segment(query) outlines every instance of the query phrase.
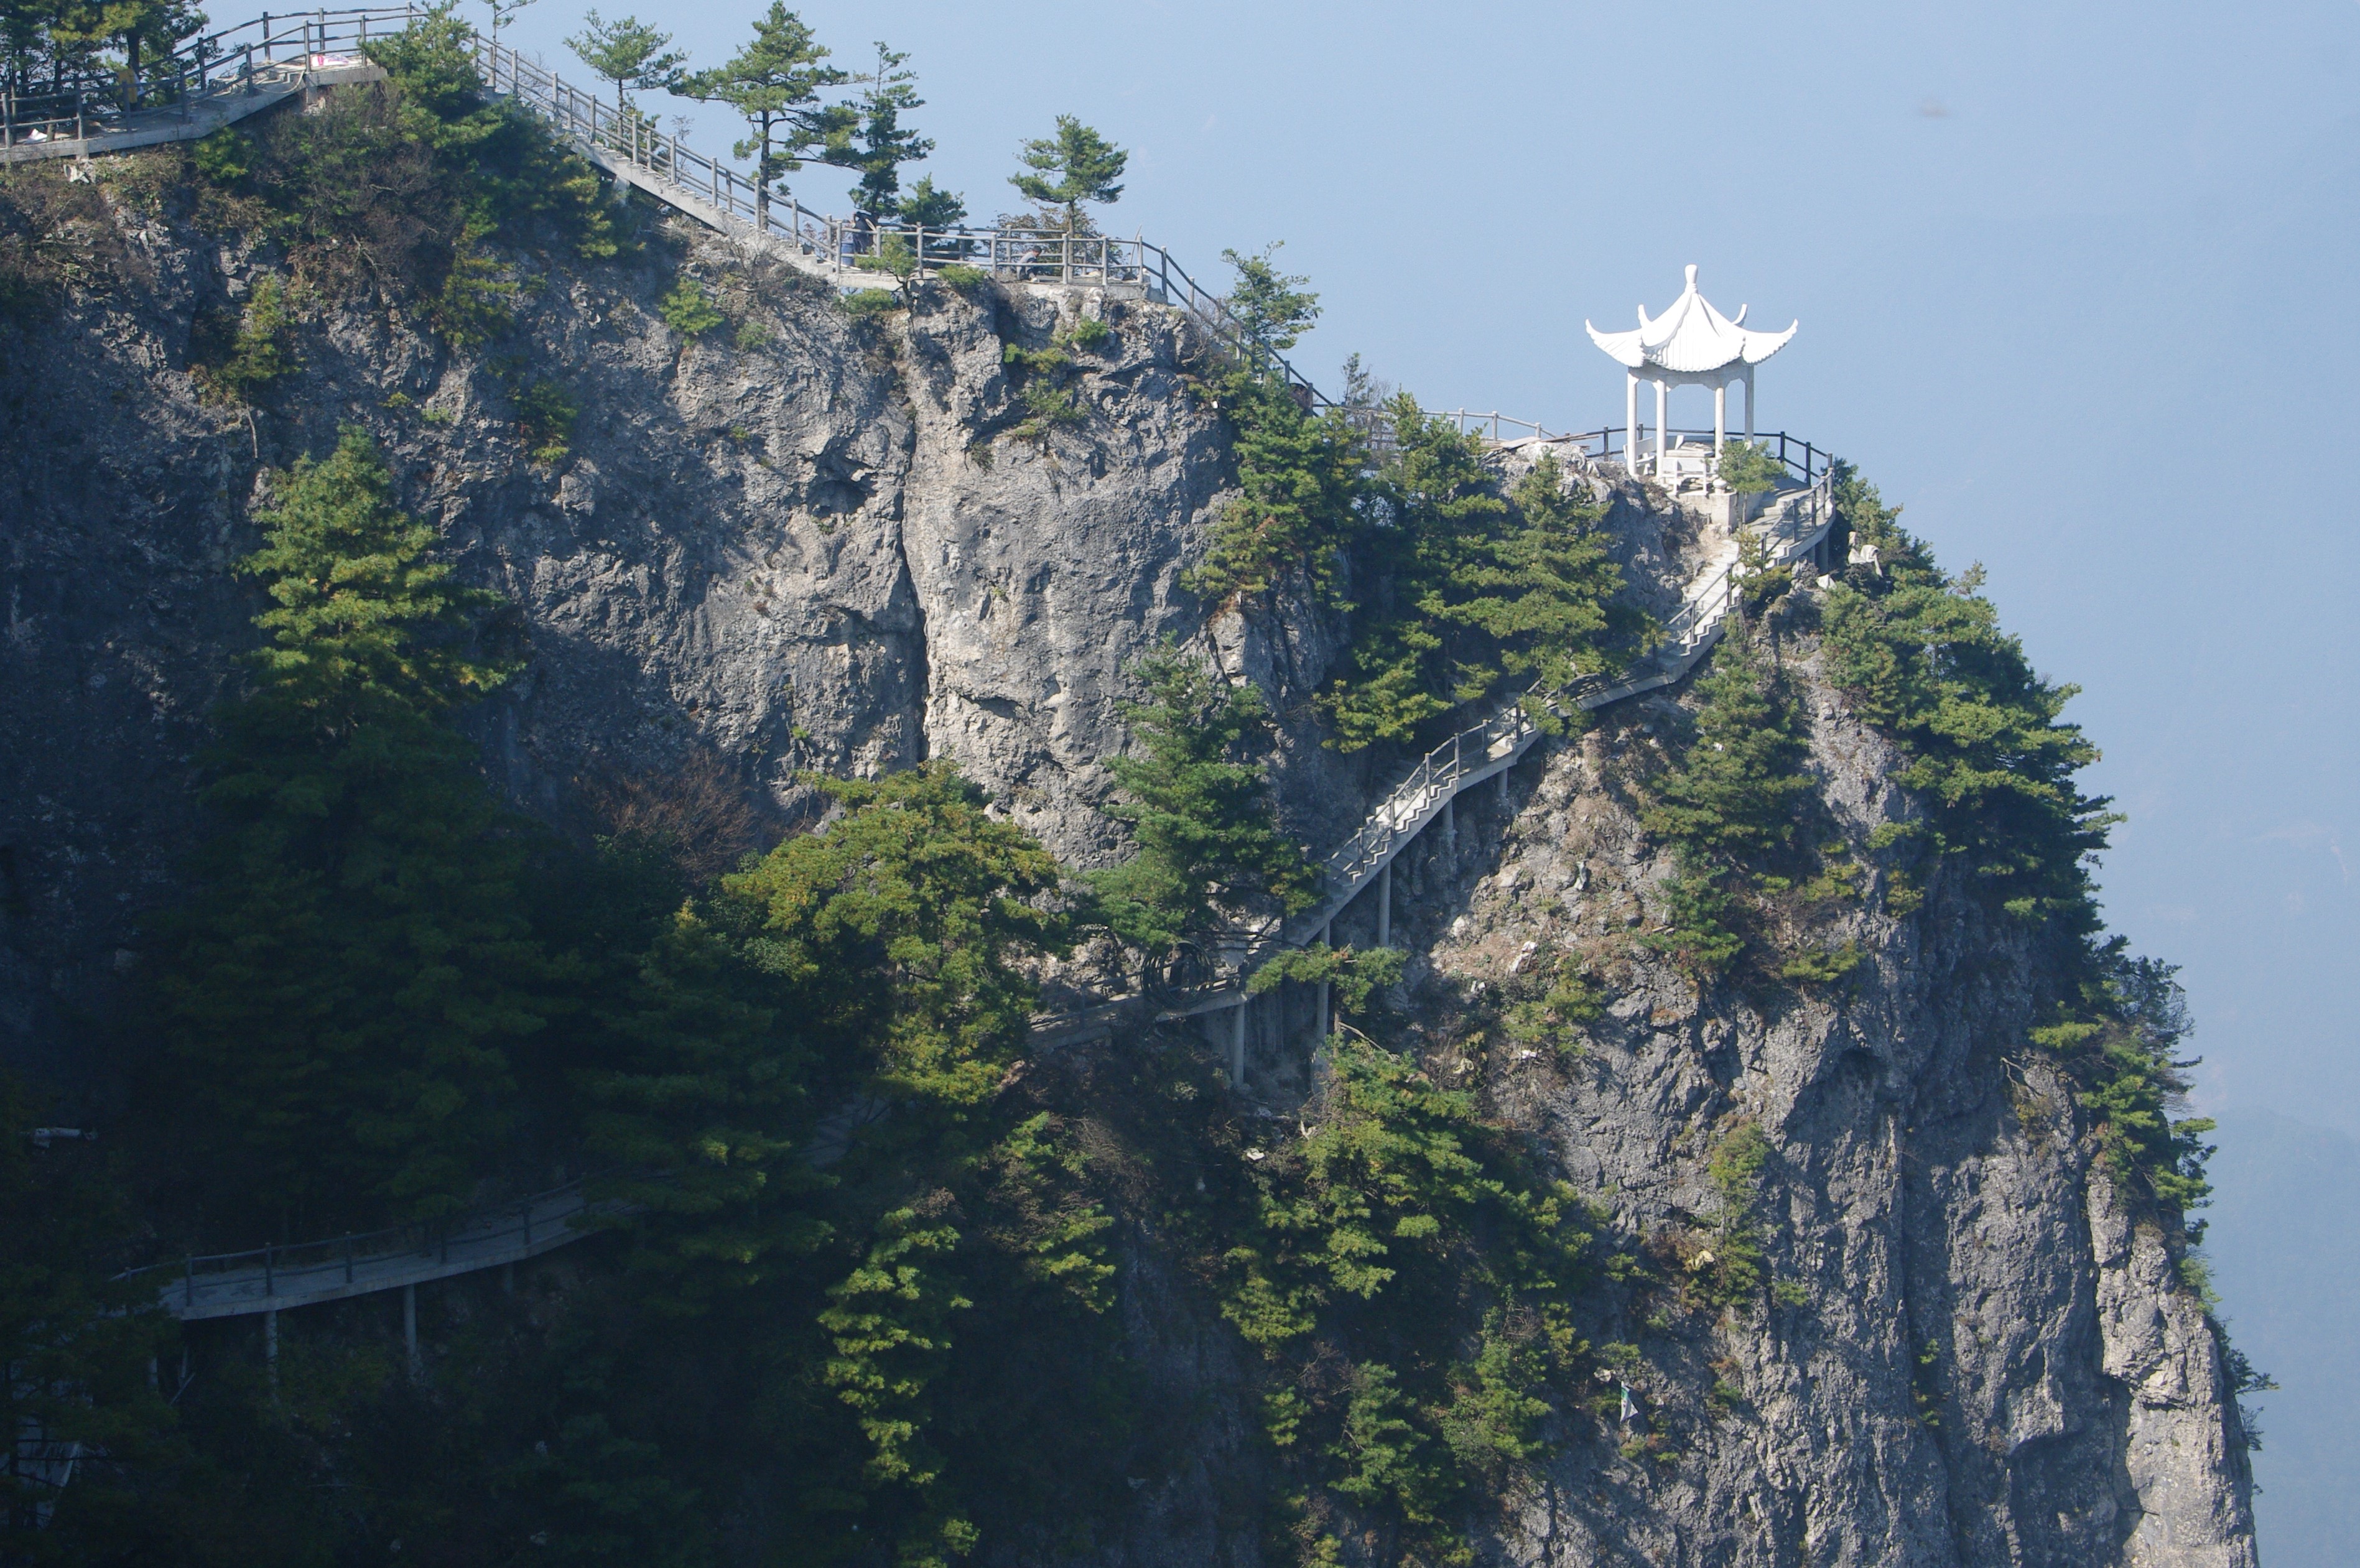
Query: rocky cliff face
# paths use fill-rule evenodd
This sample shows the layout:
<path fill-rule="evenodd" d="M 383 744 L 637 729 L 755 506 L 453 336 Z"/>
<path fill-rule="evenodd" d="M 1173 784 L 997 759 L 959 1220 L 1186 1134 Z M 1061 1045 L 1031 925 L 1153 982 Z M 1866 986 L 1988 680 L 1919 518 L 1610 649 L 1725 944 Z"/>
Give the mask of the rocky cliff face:
<path fill-rule="evenodd" d="M 250 640 L 255 593 L 233 576 L 264 471 L 366 426 L 467 575 L 510 596 L 526 672 L 478 716 L 490 764 L 516 797 L 563 822 L 612 785 L 661 794 L 688 778 L 753 799 L 781 826 L 811 809 L 795 771 L 869 772 L 948 755 L 1068 861 L 1102 864 L 1120 844 L 1098 807 L 1129 662 L 1166 637 L 1198 643 L 1268 691 L 1284 721 L 1280 779 L 1289 824 L 1317 850 L 1349 833 L 1401 759 L 1323 750 L 1308 703 L 1344 628 L 1300 602 L 1207 614 L 1178 585 L 1224 490 L 1225 427 L 1187 380 L 1198 345 L 1174 312 L 1089 293 L 936 293 L 909 319 L 855 322 L 820 289 L 684 234 L 628 265 L 548 274 L 519 302 L 527 364 L 461 356 L 379 313 L 322 307 L 299 337 L 301 365 L 242 411 L 205 404 L 188 373 L 192 331 L 242 297 L 270 256 L 183 230 L 104 187 L 85 223 L 94 270 L 57 316 L 9 342 L 0 462 L 7 628 L 0 709 L 0 1040 L 9 1058 L 70 1073 L 104 1057 L 112 976 L 137 965 L 138 914 L 165 889 L 196 819 L 188 789 L 205 711 Z M 1720 1129 L 1750 1118 L 1768 1138 L 1762 1214 L 1773 1272 L 1797 1288 L 1762 1310 L 1715 1317 L 1609 1289 L 1591 1337 L 1632 1345 L 1633 1422 L 1578 1425 L 1530 1489 L 1501 1500 L 1491 1554 L 1524 1563 L 2249 1565 L 2254 1560 L 2244 1443 L 2215 1337 L 2150 1219 L 2095 1166 L 2069 1087 L 2017 1054 L 2030 1014 L 2033 958 L 1962 893 L 1935 883 L 1918 914 L 1890 918 L 1873 897 L 1848 921 L 1869 958 L 1848 992 L 1762 1001 L 1698 989 L 1632 940 L 1656 917 L 1668 863 L 1637 827 L 1626 779 L 1664 732 L 1677 691 L 1633 702 L 1466 800 L 1399 865 L 1393 920 L 1415 961 L 1404 995 L 1435 1073 L 1473 1083 L 1544 1144 L 1632 1249 L 1671 1249 L 1713 1209 L 1705 1163 Z M 1151 1489 L 1113 1561 L 1251 1560 L 1258 1526 L 1231 1507 L 1255 1467 L 1232 1417 L 1240 1359 L 1141 1237 L 1132 1244 L 1130 1318 L 1144 1357 L 1215 1411 L 1195 1465 Z M 1470 1007 L 1541 954 L 1579 951 L 1611 982 L 1612 1006 L 1576 1055 L 1488 1047 L 1467 1025 Z M 1784 651 L 1813 690 L 1815 770 L 1848 838 L 1909 813 L 1888 747 L 1818 681 L 1806 605 Z M 1625 485 L 1612 518 L 1634 590 L 1662 604 L 1716 539 L 1698 519 Z M 1076 379 L 1083 419 L 1032 435 L 1003 347 L 1035 347 L 1084 314 L 1115 329 Z M 560 381 L 581 408 L 566 457 L 536 464 L 519 436 L 512 390 L 525 377 Z M 664 325 L 656 304 L 676 264 L 727 284 L 734 325 L 692 339 Z M 1306 1041 L 1274 1008 L 1257 1027 L 1251 1076 L 1279 1100 L 1306 1082 Z"/>
<path fill-rule="evenodd" d="M 1898 920 L 1864 908 L 1846 931 L 1871 955 L 1845 996 L 1750 1001 L 1716 991 L 1710 999 L 1630 938 L 1659 922 L 1661 886 L 1673 868 L 1640 832 L 1622 784 L 1671 719 L 1669 693 L 1613 709 L 1593 733 L 1520 768 L 1499 800 L 1460 814 L 1457 853 L 1438 839 L 1395 876 L 1394 930 L 1429 966 L 1414 997 L 1438 1072 L 1482 1081 L 1494 1103 L 1552 1148 L 1576 1183 L 1612 1210 L 1623 1244 L 1677 1261 L 1721 1204 L 1707 1178 L 1708 1147 L 1723 1129 L 1748 1120 L 1768 1135 L 1761 1210 L 1772 1274 L 1801 1287 L 1760 1312 L 1707 1318 L 1641 1293 L 1611 1311 L 1595 1334 L 1637 1347 L 1636 1418 L 1587 1447 L 1578 1445 L 1502 1518 L 1502 1558 L 1533 1563 L 2252 1563 L 2247 1460 L 2219 1347 L 2196 1300 L 2176 1279 L 2154 1218 L 2140 1215 L 2092 1158 L 2070 1086 L 2018 1054 L 2031 1005 L 2029 956 L 1956 889 L 1937 885 L 1920 912 Z M 1487 1046 L 1458 1021 L 1467 998 L 1559 952 L 1579 953 L 1610 980 L 1613 999 L 1579 1055 Z M 1887 746 L 1820 685 L 1810 637 L 1790 635 L 1786 658 L 1815 694 L 1814 770 L 1848 839 L 1910 813 Z"/>

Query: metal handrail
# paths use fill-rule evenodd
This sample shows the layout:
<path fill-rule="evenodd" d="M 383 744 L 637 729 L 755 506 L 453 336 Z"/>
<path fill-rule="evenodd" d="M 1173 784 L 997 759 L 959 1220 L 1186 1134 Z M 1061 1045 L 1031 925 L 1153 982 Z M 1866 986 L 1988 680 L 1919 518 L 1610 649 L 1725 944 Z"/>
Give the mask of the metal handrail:
<path fill-rule="evenodd" d="M 1223 1006 L 1260 964 L 1284 945 L 1305 946 L 1316 940 L 1393 856 L 1438 814 L 1446 800 L 1518 762 L 1542 733 L 1530 707 L 1562 715 L 1568 708 L 1591 711 L 1634 694 L 1670 684 L 1692 668 L 1721 634 L 1744 590 L 1735 561 L 1725 563 L 1687 593 L 1651 659 L 1615 677 L 1586 673 L 1555 692 L 1530 690 L 1480 722 L 1455 733 L 1425 754 L 1351 836 L 1320 862 L 1326 894 L 1309 911 L 1289 921 L 1235 932 L 1213 946 L 1230 974 L 1220 981 L 1164 996 L 1171 1017 L 1205 1009 L 1207 997 Z M 1832 465 L 1828 465 L 1808 490 L 1790 496 L 1755 535 L 1766 544 L 1765 570 L 1791 564 L 1818 544 L 1834 520 Z M 1031 1025 L 1037 1034 L 1055 1034 L 1095 1014 L 1111 1014 L 1123 1004 L 1121 999 L 1069 1013 L 1036 1017 Z"/>
<path fill-rule="evenodd" d="M 297 1244 L 274 1245 L 232 1253 L 190 1256 L 180 1260 L 126 1271 L 124 1279 L 169 1270 L 175 1276 L 165 1294 L 179 1296 L 183 1305 L 194 1306 L 200 1288 L 213 1288 L 235 1276 L 260 1279 L 265 1299 L 318 1283 L 321 1276 L 341 1276 L 341 1283 L 354 1284 L 358 1271 L 401 1258 L 430 1258 L 447 1263 L 453 1240 L 477 1249 L 513 1240 L 530 1247 L 538 1224 L 544 1240 L 563 1222 L 586 1208 L 583 1180 L 577 1179 L 543 1192 L 443 1220 L 422 1222 Z"/>
<path fill-rule="evenodd" d="M 124 115 L 145 109 L 182 108 L 209 96 L 255 91 L 265 83 L 333 66 L 360 63 L 358 53 L 374 38 L 407 27 L 423 13 L 414 5 L 263 14 L 257 18 L 195 38 L 143 63 L 138 72 L 94 64 L 61 72 L 50 91 L 37 94 L 0 92 L 0 148 L 42 140 L 87 137 L 95 121 L 101 127 L 119 126 Z"/>

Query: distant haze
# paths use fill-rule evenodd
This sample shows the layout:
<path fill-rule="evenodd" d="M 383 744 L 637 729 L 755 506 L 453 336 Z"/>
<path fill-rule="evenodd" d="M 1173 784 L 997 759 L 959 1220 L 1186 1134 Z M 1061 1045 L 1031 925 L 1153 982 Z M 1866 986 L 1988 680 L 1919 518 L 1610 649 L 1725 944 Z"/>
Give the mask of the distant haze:
<path fill-rule="evenodd" d="M 1582 336 L 1582 318 L 1620 328 L 1672 299 L 1688 261 L 1716 304 L 1801 333 L 1760 376 L 1764 419 L 1855 460 L 1953 568 L 1985 561 L 1992 593 L 2043 670 L 2084 688 L 2070 710 L 2107 754 L 2092 780 L 2131 814 L 2103 870 L 2111 919 L 2141 950 L 2180 962 L 2198 1020 L 2205 1105 L 2360 1132 L 2360 1016 L 2348 996 L 2360 940 L 2355 475 L 2360 465 L 2360 316 L 2352 277 L 2360 7 L 2344 0 L 2233 11 L 2183 5 L 1439 8 L 1393 4 L 990 5 L 827 1 L 800 11 L 856 70 L 878 36 L 912 53 L 929 105 L 915 117 L 943 145 L 930 170 L 984 219 L 1016 203 L 1005 182 L 1018 141 L 1073 112 L 1134 151 L 1125 197 L 1105 222 L 1168 244 L 1209 284 L 1223 249 L 1285 239 L 1284 263 L 1314 277 L 1328 314 L 1298 356 L 1325 385 L 1350 351 L 1432 406 L 1495 408 L 1570 430 L 1620 419 L 1622 373 Z M 2360 1492 L 2350 1402 L 2263 1454 L 2263 1530 L 2300 1495 Z M 2217 1239 L 2233 1319 L 2257 1320 L 2235 1292 L 2246 1261 L 2295 1245 L 2287 1210 L 2227 1205 Z M 733 50 L 758 7 L 644 7 L 705 65 Z M 552 0 L 525 12 L 510 36 L 585 82 L 561 42 L 579 13 Z M 794 185 L 811 206 L 841 212 L 847 175 L 807 169 Z M 738 134 L 719 109 L 673 103 L 710 151 Z M 1675 422 L 1708 421 L 1706 395 L 1688 392 Z M 2329 1562 L 2288 1541 L 2272 1568 Z M 2310 1360 L 2296 1326 L 2278 1370 Z"/>

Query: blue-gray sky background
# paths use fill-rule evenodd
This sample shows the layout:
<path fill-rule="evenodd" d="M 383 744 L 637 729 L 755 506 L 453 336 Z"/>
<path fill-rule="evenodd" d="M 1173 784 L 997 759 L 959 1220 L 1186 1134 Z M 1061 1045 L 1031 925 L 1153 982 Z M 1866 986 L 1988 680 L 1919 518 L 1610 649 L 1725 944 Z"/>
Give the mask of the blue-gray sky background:
<path fill-rule="evenodd" d="M 2360 1135 L 2360 899 L 2354 538 L 2360 319 L 2352 284 L 2360 4 L 2034 4 L 1637 7 L 1127 1 L 1120 5 L 813 0 L 799 11 L 854 69 L 879 37 L 911 53 L 929 103 L 915 118 L 941 145 L 928 169 L 983 219 L 1011 206 L 1015 145 L 1072 112 L 1133 151 L 1125 194 L 1105 226 L 1156 238 L 1212 283 L 1221 250 L 1280 240 L 1327 305 L 1298 361 L 1325 386 L 1352 351 L 1432 407 L 1493 408 L 1571 430 L 1620 419 L 1621 372 L 1585 340 L 1582 319 L 1619 328 L 1669 302 L 1689 261 L 1718 305 L 1801 333 L 1760 376 L 1764 427 L 1801 433 L 1858 463 L 1952 567 L 1985 562 L 1992 593 L 2045 674 L 2083 688 L 2071 710 L 2106 753 L 2092 779 L 2131 814 L 2103 867 L 2109 917 L 2142 950 L 2180 962 L 2198 1018 L 2202 1106 Z M 2325 1289 L 2317 1268 L 2289 1274 L 2302 1231 L 2240 1201 L 2241 1237 L 2217 1243 L 2229 1315 L 2256 1298 L 2256 1354 L 2288 1386 L 2267 1402 L 2299 1452 L 2262 1454 L 2264 1551 L 2274 1568 L 2324 1564 L 2360 1530 L 2360 1375 L 2275 1293 Z M 758 5 L 639 6 L 705 65 L 735 50 Z M 574 0 L 540 0 L 508 36 L 576 80 Z M 720 108 L 658 103 L 716 153 L 738 134 Z M 843 212 L 847 176 L 814 168 L 793 181 L 807 206 Z M 2228 1149 L 2223 1183 L 2258 1179 L 2273 1149 Z M 1708 396 L 1688 391 L 1674 423 L 1710 422 Z"/>

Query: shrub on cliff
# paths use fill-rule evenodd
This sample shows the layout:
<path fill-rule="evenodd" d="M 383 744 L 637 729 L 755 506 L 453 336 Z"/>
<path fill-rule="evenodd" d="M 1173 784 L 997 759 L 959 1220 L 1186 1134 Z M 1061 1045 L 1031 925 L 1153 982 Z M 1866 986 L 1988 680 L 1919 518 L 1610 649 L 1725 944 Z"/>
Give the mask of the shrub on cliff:
<path fill-rule="evenodd" d="M 1909 829 L 1936 864 L 1951 867 L 1972 887 L 2018 918 L 2041 920 L 2067 937 L 2085 937 L 2098 927 L 2089 867 L 2115 820 L 2106 800 L 2080 794 L 2073 777 L 2099 753 L 2060 713 L 2078 688 L 2049 684 L 2034 672 L 2018 639 L 2001 630 L 1995 607 L 1982 594 L 1980 568 L 1952 578 L 1937 568 L 1926 547 L 1897 525 L 1898 513 L 1847 466 L 1839 472 L 1838 504 L 1856 539 L 1878 551 L 1875 567 L 1855 569 L 1827 593 L 1824 613 L 1827 678 L 1845 691 L 1854 713 L 1897 741 L 1908 758 L 1897 780 L 1926 804 L 1926 817 Z"/>
<path fill-rule="evenodd" d="M 1262 1422 L 1286 1472 L 1292 1528 L 1308 1561 L 1323 1561 L 1344 1527 L 1338 1498 L 1398 1533 L 1404 1561 L 1449 1561 L 1462 1549 L 1452 1518 L 1474 1486 L 1543 1452 L 1547 1420 L 1568 1397 L 1576 1360 L 1587 1348 L 1572 1324 L 1571 1301 L 1588 1276 L 1589 1212 L 1570 1188 L 1536 1171 L 1510 1138 L 1481 1120 L 1472 1094 L 1435 1087 L 1415 1062 L 1349 1032 L 1329 1040 L 1325 1096 L 1306 1113 L 1317 1126 L 1249 1159 L 1252 1223 L 1231 1235 L 1221 1256 L 1224 1313 L 1268 1363 Z"/>
<path fill-rule="evenodd" d="M 485 789 L 471 744 L 443 719 L 505 680 L 509 667 L 468 650 L 469 633 L 496 596 L 457 584 L 449 566 L 427 558 L 433 533 L 393 506 L 391 477 L 366 436 L 349 430 L 331 455 L 277 476 L 264 547 L 241 565 L 275 601 L 257 620 L 270 640 L 248 659 L 249 685 L 218 710 L 204 797 L 213 826 L 193 859 L 198 895 L 158 926 L 155 998 L 190 1163 L 266 1206 L 269 1234 L 447 1213 L 464 1206 L 508 1124 L 513 1046 L 543 1027 L 553 974 L 519 908 L 527 839 Z"/>
<path fill-rule="evenodd" d="M 1411 742 L 1428 720 L 1495 691 L 1513 678 L 1537 681 L 1545 690 L 1606 667 L 1611 648 L 1642 629 L 1643 618 L 1616 602 L 1622 582 L 1598 528 L 1604 508 L 1568 491 L 1563 466 L 1546 454 L 1502 497 L 1479 440 L 1402 394 L 1386 406 L 1394 448 L 1371 482 L 1352 546 L 1353 580 L 1360 588 L 1347 667 L 1322 699 L 1338 734 L 1334 745 L 1349 751 L 1381 741 Z"/>
<path fill-rule="evenodd" d="M 1137 854 L 1122 866 L 1087 874 L 1104 917 L 1119 939 L 1162 957 L 1225 930 L 1238 910 L 1265 900 L 1290 914 L 1310 903 L 1317 883 L 1299 847 L 1279 831 L 1268 795 L 1266 771 L 1251 755 L 1268 741 L 1269 720 L 1258 690 L 1250 683 L 1232 684 L 1197 659 L 1167 648 L 1142 660 L 1134 673 L 1148 689 L 1150 702 L 1125 704 L 1121 711 L 1141 755 L 1109 757 L 1105 764 L 1125 797 L 1102 809 L 1130 825 Z"/>
<path fill-rule="evenodd" d="M 296 276 L 331 293 L 371 292 L 421 307 L 443 335 L 461 345 L 479 344 L 505 330 L 515 284 L 490 248 L 494 245 L 552 250 L 583 259 L 612 257 L 622 245 L 595 170 L 519 105 L 486 95 L 473 66 L 465 24 L 439 11 L 366 48 L 389 76 L 385 83 L 339 87 L 316 114 L 267 115 L 255 131 L 225 126 L 194 146 L 185 167 L 198 191 L 200 220 L 219 226 L 257 230 L 285 244 Z"/>

